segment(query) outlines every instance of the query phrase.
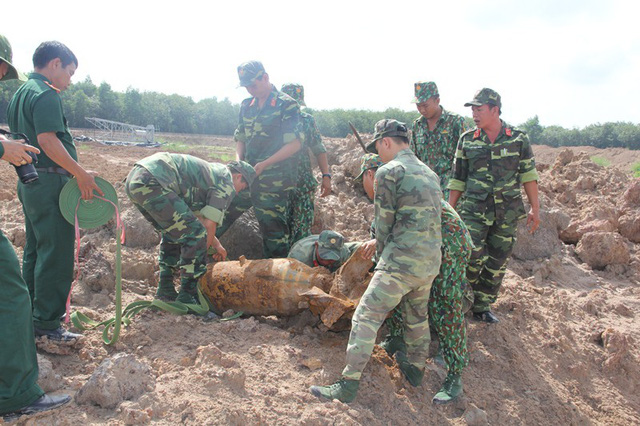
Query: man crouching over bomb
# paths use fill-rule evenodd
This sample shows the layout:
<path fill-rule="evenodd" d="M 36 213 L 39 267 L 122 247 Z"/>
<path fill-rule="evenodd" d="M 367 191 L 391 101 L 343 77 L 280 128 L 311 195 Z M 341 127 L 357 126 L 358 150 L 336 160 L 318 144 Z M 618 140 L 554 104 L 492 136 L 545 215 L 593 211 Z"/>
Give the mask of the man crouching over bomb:
<path fill-rule="evenodd" d="M 227 209 L 237 193 L 251 186 L 256 176 L 256 172 L 251 165 L 243 161 L 233 161 L 226 165 L 208 162 L 193 156 L 169 153 L 158 153 L 137 162 L 126 179 L 126 193 L 143 216 L 162 234 L 159 257 L 160 275 L 156 298 L 166 301 L 177 301 L 187 304 L 197 304 L 197 281 L 206 271 L 207 248 L 211 247 L 215 250 L 214 259 L 220 261 L 226 258 L 227 252 L 216 237 L 216 230 L 221 224 Z M 181 272 L 181 290 L 176 294 L 173 282 L 174 274 L 177 270 Z"/>

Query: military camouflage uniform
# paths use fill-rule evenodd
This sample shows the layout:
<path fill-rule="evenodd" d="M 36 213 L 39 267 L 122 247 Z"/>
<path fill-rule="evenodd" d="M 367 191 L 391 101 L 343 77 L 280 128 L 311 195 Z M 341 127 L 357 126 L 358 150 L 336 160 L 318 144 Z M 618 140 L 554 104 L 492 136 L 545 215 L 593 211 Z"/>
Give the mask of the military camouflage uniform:
<path fill-rule="evenodd" d="M 442 113 L 433 131 L 429 130 L 427 119 L 422 115 L 414 121 L 410 144 L 413 151 L 419 159 L 433 170 L 440 178 L 440 184 L 445 200 L 448 200 L 449 192 L 446 188 L 450 177 L 452 165 L 457 143 L 461 134 L 467 129 L 464 119 L 459 115 L 447 111 L 440 106 Z M 415 94 L 414 103 L 419 104 L 425 102 L 434 97 L 439 97 L 439 92 L 436 83 L 429 81 L 423 81 L 414 83 Z"/>
<path fill-rule="evenodd" d="M 217 231 L 216 236 L 221 237 L 233 222 L 253 205 L 260 226 L 263 238 L 263 254 L 265 258 L 286 257 L 290 247 L 289 235 L 290 233 L 287 221 L 289 197 L 296 184 L 298 159 L 295 155 L 266 169 L 256 179 L 251 187 L 251 191 L 242 191 L 233 201 L 227 212 L 224 223 Z M 272 87 L 272 91 L 262 108 L 258 108 L 258 100 L 252 97 L 244 100 L 241 105 L 239 123 L 234 135 L 234 139 L 245 144 L 245 161 L 254 166 L 258 163 L 267 159 L 280 150 L 284 145 L 298 140 L 304 144 L 299 106 L 292 98 Z"/>
<path fill-rule="evenodd" d="M 464 322 L 464 314 L 473 302 L 473 294 L 470 289 L 465 275 L 468 262 L 473 246 L 471 237 L 466 226 L 452 207 L 445 201 L 441 199 L 442 261 L 438 276 L 434 279 L 429 300 L 429 322 L 437 334 L 446 364 L 450 373 L 459 374 L 468 363 L 466 343 L 466 330 Z M 386 322 L 391 337 L 404 337 L 404 322 L 402 309 L 398 306 Z"/>
<path fill-rule="evenodd" d="M 236 193 L 233 185 L 231 172 L 225 165 L 207 162 L 193 156 L 169 153 L 157 153 L 136 163 L 126 180 L 126 191 L 128 196 L 143 215 L 162 235 L 159 258 L 160 272 L 160 285 L 168 284 L 172 286 L 174 272 L 180 270 L 182 289 L 191 293 L 195 292 L 197 279 L 206 272 L 206 229 L 197 217 L 201 216 L 220 225 L 223 221 L 224 213 Z"/>
<path fill-rule="evenodd" d="M 297 243 L 297 241 L 310 235 L 314 217 L 314 203 L 315 193 L 318 183 L 314 176 L 308 151 L 310 150 L 314 156 L 326 152 L 326 148 L 322 142 L 321 136 L 314 119 L 312 115 L 302 111 L 301 115 L 304 137 L 304 143 L 299 154 L 298 175 L 296 188 L 291 193 L 290 201 L 289 224 L 291 235 L 291 244 Z"/>
<path fill-rule="evenodd" d="M 287 257 L 290 258 L 296 259 L 310 267 L 316 267 L 321 265 L 317 262 L 316 251 L 316 243 L 319 239 L 319 235 L 311 235 L 311 236 L 301 239 L 293 245 Z M 346 262 L 362 243 L 360 242 L 351 242 L 349 243 L 345 243 L 341 247 L 335 263 L 329 268 L 332 271 L 337 270 L 340 266 Z"/>
<path fill-rule="evenodd" d="M 506 268 L 506 264 L 514 246 L 518 220 L 526 216 L 521 194 L 520 185 L 527 182 L 538 180 L 533 153 L 528 137 L 525 133 L 502 122 L 502 128 L 495 141 L 491 143 L 484 131 L 478 128 L 468 131 L 461 136 L 456 153 L 452 178 L 447 188 L 451 189 L 463 192 L 457 208 L 472 236 L 474 247 L 467 271 L 467 277 L 474 290 L 475 300 L 473 312 L 484 312 L 490 310 L 490 305 L 495 302 Z"/>
<path fill-rule="evenodd" d="M 419 159 L 432 169 L 440 178 L 440 185 L 445 199 L 448 199 L 448 192 L 447 187 L 451 173 L 457 143 L 461 134 L 467 130 L 466 125 L 462 117 L 454 113 L 449 112 L 442 107 L 442 114 L 433 131 L 430 131 L 425 117 L 420 117 L 414 121 L 411 139 L 411 148 Z"/>
<path fill-rule="evenodd" d="M 378 260 L 376 271 L 353 316 L 351 332 L 347 349 L 346 366 L 342 374 L 346 379 L 359 380 L 373 348 L 378 330 L 389 312 L 401 303 L 405 313 L 406 340 L 410 362 L 420 369 L 424 367 L 430 339 L 428 321 L 428 303 L 431 284 L 440 266 L 441 253 L 440 200 L 442 196 L 437 175 L 417 159 L 417 157 L 408 149 L 399 152 L 393 160 L 378 169 L 376 176 L 375 210 L 376 248 Z"/>

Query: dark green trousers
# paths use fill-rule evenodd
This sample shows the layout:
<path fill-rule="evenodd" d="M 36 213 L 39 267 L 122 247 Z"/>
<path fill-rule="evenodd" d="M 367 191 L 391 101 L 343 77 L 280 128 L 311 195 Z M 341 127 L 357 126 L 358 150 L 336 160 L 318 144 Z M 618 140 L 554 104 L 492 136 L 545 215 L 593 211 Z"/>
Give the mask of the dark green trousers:
<path fill-rule="evenodd" d="M 66 302 L 73 278 L 75 233 L 72 225 L 66 221 L 60 212 L 58 199 L 62 188 L 70 177 L 52 173 L 40 173 L 40 179 L 27 185 L 18 182 L 18 196 L 22 204 L 25 217 L 26 243 L 24 251 L 22 271 L 24 280 L 28 286 L 33 308 L 33 317 L 34 327 L 51 330 L 60 327 L 60 318 L 65 312 Z"/>
<path fill-rule="evenodd" d="M 38 376 L 38 370 L 31 312 L 31 306 L 28 289 L 20 274 L 19 263 L 11 244 L 0 230 L 0 291 L 2 295 L 0 301 L 0 414 L 12 412 L 32 403 L 44 393 L 37 384 Z"/>

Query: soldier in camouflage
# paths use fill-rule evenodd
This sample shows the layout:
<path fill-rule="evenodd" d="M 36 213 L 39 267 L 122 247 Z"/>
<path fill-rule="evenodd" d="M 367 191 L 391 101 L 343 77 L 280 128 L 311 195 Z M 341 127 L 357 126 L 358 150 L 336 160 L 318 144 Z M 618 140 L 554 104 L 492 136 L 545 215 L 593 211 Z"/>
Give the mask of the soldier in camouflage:
<path fill-rule="evenodd" d="M 228 211 L 224 225 L 218 228 L 216 236 L 221 237 L 230 225 L 253 205 L 263 238 L 263 257 L 268 258 L 283 258 L 288 254 L 290 247 L 290 232 L 288 221 L 289 197 L 296 186 L 298 158 L 295 154 L 300 150 L 304 138 L 300 116 L 300 107 L 292 98 L 276 89 L 271 83 L 262 63 L 255 61 L 249 61 L 238 66 L 240 85 L 245 87 L 252 97 L 245 99 L 241 105 L 238 126 L 234 134 L 238 160 L 244 160 L 253 165 L 258 176 L 247 194 L 243 193 L 234 199 Z"/>
<path fill-rule="evenodd" d="M 323 266 L 333 272 L 348 260 L 362 243 L 356 242 L 345 243 L 344 238 L 340 233 L 330 230 L 326 230 L 317 235 L 312 235 L 301 240 L 294 244 L 287 257 L 295 259 L 311 267 Z"/>
<path fill-rule="evenodd" d="M 434 82 L 418 82 L 414 84 L 415 96 L 414 101 L 421 116 L 414 121 L 411 139 L 411 148 L 419 159 L 432 169 L 440 178 L 441 189 L 446 200 L 448 198 L 448 192 L 447 187 L 450 176 L 457 143 L 461 134 L 468 130 L 464 120 L 461 116 L 444 109 L 440 104 L 439 90 Z"/>
<path fill-rule="evenodd" d="M 466 106 L 471 106 L 474 121 L 477 127 L 463 134 L 460 138 L 456 152 L 452 178 L 448 186 L 450 193 L 449 201 L 458 211 L 470 231 L 474 245 L 466 276 L 474 290 L 475 299 L 473 310 L 475 319 L 489 323 L 495 323 L 499 320 L 491 311 L 491 306 L 496 300 L 506 268 L 506 264 L 514 246 L 518 220 L 527 217 L 527 223 L 532 233 L 538 228 L 540 220 L 537 182 L 538 178 L 532 149 L 527 135 L 522 131 L 512 127 L 500 119 L 501 109 L 501 99 L 498 93 L 488 88 L 482 88 Z M 519 184 L 524 186 L 531 209 L 526 215 Z"/>
<path fill-rule="evenodd" d="M 351 332 L 347 349 L 346 366 L 342 373 L 342 379 L 330 386 L 312 386 L 310 390 L 315 396 L 349 402 L 355 398 L 362 372 L 370 357 L 378 331 L 389 312 L 402 303 L 405 316 L 407 353 L 403 359 L 398 361 L 403 363 L 403 372 L 412 385 L 417 386 L 422 382 L 430 338 L 428 320 L 428 303 L 431 284 L 439 270 L 441 258 L 440 200 L 442 196 L 437 175 L 417 159 L 409 147 L 408 131 L 406 125 L 395 120 L 384 119 L 376 123 L 373 140 L 366 148 L 371 152 L 377 152 L 386 164 L 376 172 L 375 191 L 376 267 L 376 271 L 353 316 Z"/>
<path fill-rule="evenodd" d="M 438 276 L 434 279 L 429 300 L 429 324 L 435 330 L 440 342 L 440 352 L 448 370 L 448 374 L 442 387 L 434 397 L 433 402 L 439 404 L 447 403 L 462 395 L 461 373 L 468 363 L 466 343 L 466 330 L 464 320 L 465 305 L 471 306 L 473 302 L 473 293 L 467 283 L 465 274 L 468 260 L 473 247 L 471 237 L 464 223 L 452 207 L 445 200 L 441 200 L 442 260 Z M 391 315 L 385 322 L 390 333 L 380 345 L 392 356 L 397 352 L 406 352 L 404 341 L 404 323 L 402 309 L 399 305 L 393 311 Z M 374 199 L 373 186 L 375 171 L 384 164 L 377 155 L 365 154 L 362 160 L 361 173 L 356 179 L 361 179 L 365 190 L 369 198 Z M 401 369 L 407 364 L 400 362 Z M 400 359 L 404 359 L 404 354 L 399 354 Z"/>
<path fill-rule="evenodd" d="M 304 99 L 304 88 L 301 84 L 289 83 L 282 86 L 281 91 L 296 100 L 302 109 L 301 118 L 304 136 L 304 144 L 298 154 L 298 175 L 296 188 L 291 193 L 289 204 L 289 212 L 290 244 L 294 245 L 297 241 L 310 236 L 314 217 L 314 203 L 315 193 L 318 183 L 314 176 L 309 156 L 309 151 L 315 156 L 319 167 L 322 173 L 322 191 L 319 197 L 325 197 L 331 193 L 331 177 L 326 150 L 317 127 L 314 117 L 306 111 L 306 105 Z"/>
<path fill-rule="evenodd" d="M 136 163 L 126 179 L 126 192 L 135 206 L 162 236 L 159 259 L 160 277 L 156 297 L 167 301 L 176 300 L 185 303 L 196 303 L 197 281 L 206 271 L 207 247 L 215 249 L 214 260 L 224 260 L 227 252 L 216 237 L 216 228 L 222 224 L 225 212 L 235 195 L 252 184 L 255 178 L 255 171 L 247 162 L 235 161 L 227 165 L 210 163 L 193 156 L 169 153 L 157 153 Z M 174 274 L 177 270 L 181 272 L 181 291 L 176 294 L 173 282 Z"/>

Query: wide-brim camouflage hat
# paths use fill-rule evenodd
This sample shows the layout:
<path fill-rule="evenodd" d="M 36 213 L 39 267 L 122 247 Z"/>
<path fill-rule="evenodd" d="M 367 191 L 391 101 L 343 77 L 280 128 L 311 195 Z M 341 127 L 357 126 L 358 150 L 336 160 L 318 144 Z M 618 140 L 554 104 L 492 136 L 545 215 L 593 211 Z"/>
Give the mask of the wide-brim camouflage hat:
<path fill-rule="evenodd" d="M 239 86 L 246 87 L 252 85 L 255 80 L 259 78 L 266 73 L 265 69 L 262 63 L 254 60 L 243 63 L 237 67 L 238 76 L 240 81 Z"/>
<path fill-rule="evenodd" d="M 227 167 L 241 174 L 247 183 L 249 187 L 251 186 L 257 176 L 254 168 L 248 163 L 244 161 L 232 161 L 227 164 Z"/>
<path fill-rule="evenodd" d="M 406 124 L 393 119 L 384 119 L 377 122 L 374 127 L 374 133 L 372 141 L 369 142 L 366 147 L 367 152 L 376 154 L 378 153 L 375 145 L 376 141 L 385 137 L 399 136 L 409 138 L 409 133 Z"/>
<path fill-rule="evenodd" d="M 21 81 L 26 81 L 27 77 L 23 74 L 19 72 L 11 62 L 12 60 L 12 49 L 10 44 L 8 40 L 4 35 L 0 35 L 0 60 L 8 65 L 8 69 L 6 74 L 1 78 L 0 77 L 0 81 L 4 81 L 13 79 L 17 79 Z"/>
<path fill-rule="evenodd" d="M 354 179 L 358 182 L 362 181 L 364 173 L 370 169 L 376 169 L 380 167 L 384 164 L 380 158 L 377 154 L 368 153 L 363 155 L 361 162 L 361 171 L 359 175 Z"/>
<path fill-rule="evenodd" d="M 464 107 L 475 106 L 480 106 L 485 104 L 489 104 L 501 108 L 501 98 L 499 94 L 495 91 L 489 88 L 482 88 L 481 90 L 477 91 L 472 100 L 472 101 L 465 103 Z"/>
<path fill-rule="evenodd" d="M 344 244 L 344 237 L 339 233 L 331 230 L 327 230 L 320 233 L 318 239 L 318 255 L 321 259 L 328 260 L 332 260 L 336 261 L 340 259 L 340 255 Z"/>
<path fill-rule="evenodd" d="M 438 88 L 435 82 L 429 81 L 423 81 L 421 82 L 416 82 L 414 85 L 414 91 L 415 95 L 412 102 L 418 104 L 426 102 L 430 98 L 439 96 Z"/>
<path fill-rule="evenodd" d="M 293 98 L 301 106 L 306 106 L 304 99 L 304 88 L 301 84 L 293 83 L 287 83 L 282 86 L 281 91 L 286 94 Z"/>

